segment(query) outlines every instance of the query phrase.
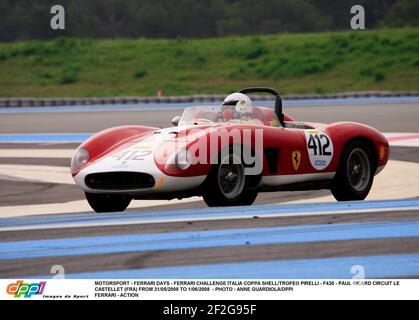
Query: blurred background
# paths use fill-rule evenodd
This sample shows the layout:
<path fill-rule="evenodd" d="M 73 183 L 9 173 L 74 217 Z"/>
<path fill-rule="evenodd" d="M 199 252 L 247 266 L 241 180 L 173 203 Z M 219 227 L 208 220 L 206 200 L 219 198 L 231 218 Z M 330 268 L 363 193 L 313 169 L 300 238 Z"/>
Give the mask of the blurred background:
<path fill-rule="evenodd" d="M 155 95 L 160 88 L 167 95 L 226 93 L 247 85 L 266 85 L 278 88 L 285 94 L 318 93 L 375 90 L 398 91 L 419 89 L 419 0 L 264 0 L 260 1 L 244 0 L 99 0 L 59 0 L 66 11 L 66 30 L 51 30 L 51 8 L 58 1 L 0 0 L 0 97 L 48 97 L 145 96 Z M 366 30 L 351 31 L 351 7 L 356 4 L 364 6 L 366 14 Z"/>

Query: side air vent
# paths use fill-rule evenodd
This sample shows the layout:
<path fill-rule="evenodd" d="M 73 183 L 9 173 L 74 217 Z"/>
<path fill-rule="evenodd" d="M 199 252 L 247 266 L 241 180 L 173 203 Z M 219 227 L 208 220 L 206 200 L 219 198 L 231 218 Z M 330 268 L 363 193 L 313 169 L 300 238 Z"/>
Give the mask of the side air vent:
<path fill-rule="evenodd" d="M 264 151 L 270 173 L 274 174 L 278 172 L 278 165 L 279 149 L 275 148 L 266 148 Z"/>

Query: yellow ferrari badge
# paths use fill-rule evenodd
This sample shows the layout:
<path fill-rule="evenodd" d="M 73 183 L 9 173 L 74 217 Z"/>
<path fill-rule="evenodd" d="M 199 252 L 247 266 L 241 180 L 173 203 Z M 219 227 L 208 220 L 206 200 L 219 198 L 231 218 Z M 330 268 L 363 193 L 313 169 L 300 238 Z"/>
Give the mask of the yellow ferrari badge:
<path fill-rule="evenodd" d="M 292 159 L 293 165 L 295 170 L 298 171 L 299 168 L 301 163 L 301 152 L 299 151 L 294 151 L 292 154 Z"/>

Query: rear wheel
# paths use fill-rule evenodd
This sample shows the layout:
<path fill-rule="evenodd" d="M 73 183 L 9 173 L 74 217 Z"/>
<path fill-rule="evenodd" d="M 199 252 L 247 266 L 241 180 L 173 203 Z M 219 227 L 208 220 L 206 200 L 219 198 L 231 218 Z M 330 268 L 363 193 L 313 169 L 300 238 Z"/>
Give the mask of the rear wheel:
<path fill-rule="evenodd" d="M 98 213 L 121 212 L 125 211 L 129 205 L 132 199 L 131 197 L 123 195 L 115 195 L 101 194 L 85 193 L 87 201 L 94 211 Z"/>
<path fill-rule="evenodd" d="M 204 187 L 203 198 L 206 204 L 210 207 L 233 206 L 244 206 L 254 204 L 258 194 L 255 190 L 249 190 L 252 184 L 252 176 L 245 176 L 245 167 L 241 158 L 242 156 L 234 155 L 230 149 L 230 153 L 223 158 L 218 165 L 213 165 L 211 169 Z"/>
<path fill-rule="evenodd" d="M 368 195 L 373 184 L 375 167 L 373 163 L 373 156 L 368 145 L 361 141 L 353 141 L 348 144 L 343 151 L 339 168 L 333 181 L 331 191 L 337 201 L 353 201 L 364 200 Z"/>

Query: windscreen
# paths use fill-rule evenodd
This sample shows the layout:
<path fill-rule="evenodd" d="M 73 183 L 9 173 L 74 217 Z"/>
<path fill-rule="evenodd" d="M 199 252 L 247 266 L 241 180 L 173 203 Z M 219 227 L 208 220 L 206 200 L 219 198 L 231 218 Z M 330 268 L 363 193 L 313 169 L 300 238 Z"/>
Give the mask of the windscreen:
<path fill-rule="evenodd" d="M 195 124 L 198 125 L 214 123 L 245 123 L 261 125 L 278 126 L 279 124 L 278 119 L 273 110 L 266 108 L 255 107 L 251 108 L 250 112 L 242 113 L 236 111 L 234 106 L 223 106 L 199 106 L 189 107 L 185 109 L 178 126 L 191 125 Z"/>

